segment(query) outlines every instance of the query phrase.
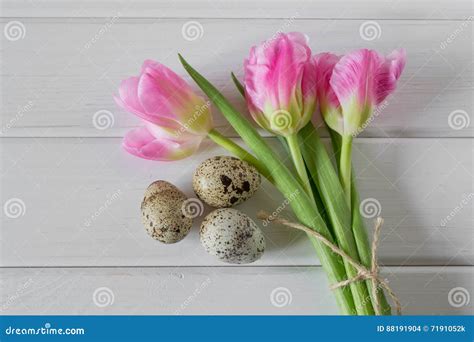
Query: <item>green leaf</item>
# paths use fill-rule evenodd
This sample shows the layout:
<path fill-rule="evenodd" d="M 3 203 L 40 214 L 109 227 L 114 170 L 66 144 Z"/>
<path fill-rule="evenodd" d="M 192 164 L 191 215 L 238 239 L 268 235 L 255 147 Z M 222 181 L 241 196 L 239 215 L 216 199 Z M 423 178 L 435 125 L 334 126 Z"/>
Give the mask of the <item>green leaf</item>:
<path fill-rule="evenodd" d="M 278 158 L 274 151 L 270 148 L 247 119 L 243 117 L 213 85 L 186 62 L 183 57 L 179 55 L 180 60 L 186 70 L 197 84 L 216 106 L 245 142 L 254 152 L 258 159 L 263 162 L 271 173 L 277 187 L 287 199 L 291 199 L 290 204 L 295 214 L 301 223 L 317 231 L 329 239 L 332 240 L 328 230 L 323 220 L 317 211 L 316 205 L 311 200 L 297 180 Z M 312 238 L 312 242 L 315 246 L 317 252 L 321 263 L 326 271 L 330 282 L 335 283 L 347 279 L 346 273 L 341 258 L 333 253 L 332 251 L 319 241 Z M 339 288 L 334 291 L 339 306 L 344 314 L 355 314 L 356 312 L 352 296 L 350 290 L 343 288 Z"/>
<path fill-rule="evenodd" d="M 234 83 L 236 87 L 239 91 L 241 95 L 245 98 L 245 89 L 241 82 L 240 82 L 236 76 L 233 72 L 231 72 L 231 76 Z"/>

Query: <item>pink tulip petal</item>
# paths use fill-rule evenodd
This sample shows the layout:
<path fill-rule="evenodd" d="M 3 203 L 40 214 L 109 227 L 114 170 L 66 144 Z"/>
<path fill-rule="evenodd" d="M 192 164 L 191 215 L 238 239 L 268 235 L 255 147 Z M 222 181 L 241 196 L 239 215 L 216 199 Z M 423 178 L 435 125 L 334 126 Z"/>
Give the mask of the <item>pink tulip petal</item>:
<path fill-rule="evenodd" d="M 144 120 L 154 123 L 154 124 L 166 127 L 170 129 L 178 129 L 182 126 L 178 121 L 170 119 L 163 117 L 155 116 L 151 116 L 143 112 L 138 111 L 131 107 L 125 102 L 123 102 L 121 98 L 117 96 L 114 96 L 114 99 L 118 106 Z"/>
<path fill-rule="evenodd" d="M 151 60 L 145 60 L 142 66 L 142 74 L 148 73 L 154 78 L 164 80 L 171 84 L 176 88 L 181 89 L 186 92 L 192 92 L 192 89 L 188 83 L 181 77 L 172 70 L 164 65 L 158 62 Z"/>
<path fill-rule="evenodd" d="M 388 55 L 381 67 L 380 72 L 376 75 L 377 79 L 377 91 L 376 104 L 379 104 L 384 101 L 387 96 L 394 92 L 396 88 L 397 82 L 405 66 L 406 62 L 406 53 L 404 49 L 397 49 Z"/>
<path fill-rule="evenodd" d="M 306 64 L 305 62 L 304 68 L 302 72 L 302 76 L 301 83 L 302 94 L 305 99 L 313 99 L 316 97 L 317 89 L 317 67 L 315 61 L 311 58 Z"/>
<path fill-rule="evenodd" d="M 154 60 L 152 60 L 148 59 L 144 61 L 142 65 L 141 73 L 145 73 L 147 69 L 153 69 L 158 70 L 164 65 Z"/>
<path fill-rule="evenodd" d="M 188 110 L 192 107 L 193 102 L 197 97 L 191 88 L 188 83 L 170 69 L 159 63 L 147 59 L 142 66 L 142 74 L 138 86 L 138 95 L 140 102 L 147 113 L 153 116 L 157 114 L 167 116 L 171 118 L 179 118 L 181 114 L 187 115 L 189 113 L 182 113 L 183 109 Z M 190 104 L 190 106 L 185 105 Z"/>
<path fill-rule="evenodd" d="M 350 112 L 352 108 L 347 108 L 355 104 L 360 108 L 376 104 L 377 93 L 377 89 L 379 82 L 379 73 L 384 62 L 383 58 L 377 52 L 365 49 L 362 49 L 348 54 L 341 58 L 339 62 L 335 65 L 330 84 L 341 104 L 343 111 Z"/>
<path fill-rule="evenodd" d="M 123 80 L 120 85 L 119 90 L 119 97 L 120 101 L 119 105 L 132 112 L 136 114 L 143 112 L 144 110 L 139 101 L 138 96 L 138 89 L 139 77 L 130 77 L 130 78 Z"/>
<path fill-rule="evenodd" d="M 244 63 L 246 71 L 245 78 L 246 89 L 250 96 L 256 107 L 263 109 L 267 101 L 270 101 L 273 108 L 288 107 L 291 100 L 295 95 L 295 88 L 301 85 L 304 68 L 313 68 L 311 60 L 311 52 L 307 44 L 307 37 L 300 33 L 289 33 L 287 34 L 280 34 L 276 37 L 258 46 L 251 49 L 249 58 Z M 305 91 L 311 89 L 310 87 L 305 87 Z"/>
<path fill-rule="evenodd" d="M 192 140 L 180 141 L 176 141 L 164 139 L 157 139 L 145 126 L 129 131 L 124 138 L 123 142 L 123 146 L 126 151 L 132 154 L 145 159 L 163 161 L 171 161 L 185 158 L 193 154 L 198 148 L 202 140 L 200 137 Z"/>
<path fill-rule="evenodd" d="M 168 127 L 178 127 L 180 126 L 177 121 L 171 119 L 163 116 L 151 116 L 146 113 L 138 98 L 138 88 L 140 77 L 131 77 L 121 82 L 119 89 L 119 96 L 114 96 L 114 99 L 117 104 L 125 110 L 145 120 L 149 121 L 158 125 L 162 125 Z"/>
<path fill-rule="evenodd" d="M 314 59 L 315 59 L 317 71 L 317 87 L 318 97 L 321 103 L 325 106 L 339 107 L 339 101 L 330 84 L 330 80 L 335 66 L 339 61 L 341 57 L 331 53 L 322 53 L 315 55 Z"/>
<path fill-rule="evenodd" d="M 193 131 L 197 134 L 206 135 L 208 131 L 212 128 L 212 119 L 209 108 L 203 98 L 196 95 L 187 85 L 183 88 L 175 85 L 180 82 L 171 78 L 161 77 L 155 77 L 150 73 L 146 73 L 141 75 L 138 86 L 139 100 L 146 113 L 144 118 L 148 121 L 159 124 L 158 120 L 164 118 L 177 121 L 189 125 L 189 130 Z M 166 71 L 170 69 L 162 69 Z"/>
<path fill-rule="evenodd" d="M 387 60 L 390 61 L 391 69 L 391 71 L 397 81 L 399 79 L 404 68 L 406 64 L 406 60 L 407 58 L 405 49 L 398 49 L 396 50 L 395 50 L 387 56 Z"/>
<path fill-rule="evenodd" d="M 165 117 L 169 119 L 175 119 L 176 117 L 173 111 L 175 107 L 179 107 L 179 102 L 174 100 L 176 95 L 171 88 L 165 81 L 163 85 L 159 84 L 159 81 L 150 74 L 145 73 L 140 76 L 138 93 L 140 102 L 146 113 L 152 118 L 157 116 L 161 117 Z M 173 105 L 173 101 L 177 104 Z"/>

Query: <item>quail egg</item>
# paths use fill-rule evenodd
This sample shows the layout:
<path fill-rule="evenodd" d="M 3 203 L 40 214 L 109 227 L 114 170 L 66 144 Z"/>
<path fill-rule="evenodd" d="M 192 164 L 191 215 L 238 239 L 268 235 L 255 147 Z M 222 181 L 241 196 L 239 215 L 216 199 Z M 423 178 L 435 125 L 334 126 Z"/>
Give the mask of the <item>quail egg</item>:
<path fill-rule="evenodd" d="M 193 178 L 193 187 L 196 194 L 199 198 L 212 207 L 221 208 L 230 207 L 243 202 L 252 196 L 260 186 L 261 182 L 261 177 L 257 170 L 251 165 L 239 159 L 228 156 L 216 156 L 206 160 L 199 165 L 195 171 Z"/>
<path fill-rule="evenodd" d="M 223 262 L 234 264 L 244 264 L 251 263 L 259 259 L 263 255 L 265 248 L 265 240 L 261 230 L 252 219 L 245 214 L 235 209 L 227 208 L 223 208 L 215 210 L 206 216 L 201 225 L 200 232 L 200 240 L 202 245 L 209 254 L 216 256 Z"/>
<path fill-rule="evenodd" d="M 192 218 L 184 214 L 182 208 L 187 198 L 179 189 L 172 184 L 162 180 L 158 180 L 149 185 L 145 193 L 144 199 L 141 204 L 142 221 L 148 234 L 153 238 L 167 244 L 175 243 L 183 239 L 188 233 L 192 226 Z"/>

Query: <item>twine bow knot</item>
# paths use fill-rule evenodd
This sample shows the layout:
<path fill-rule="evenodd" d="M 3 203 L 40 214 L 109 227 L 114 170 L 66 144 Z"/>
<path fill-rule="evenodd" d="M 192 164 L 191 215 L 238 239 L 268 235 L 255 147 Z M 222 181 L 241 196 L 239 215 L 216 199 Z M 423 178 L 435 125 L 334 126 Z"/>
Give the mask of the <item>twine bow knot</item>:
<path fill-rule="evenodd" d="M 353 277 L 331 285 L 330 287 L 332 290 L 343 287 L 355 282 L 365 280 L 371 280 L 372 293 L 374 300 L 374 308 L 376 315 L 381 315 L 382 311 L 379 297 L 377 294 L 380 288 L 386 290 L 388 295 L 392 300 L 395 306 L 397 314 L 401 316 L 401 304 L 398 298 L 388 284 L 386 280 L 380 277 L 379 272 L 379 267 L 377 257 L 377 250 L 381 228 L 384 222 L 382 218 L 378 217 L 375 222 L 373 239 L 371 248 L 372 254 L 370 269 L 355 260 L 349 255 L 321 234 L 308 227 L 298 223 L 293 222 L 277 216 L 275 217 L 264 211 L 260 211 L 256 214 L 259 219 L 277 223 L 306 232 L 317 239 L 341 257 L 358 271 L 357 275 Z"/>

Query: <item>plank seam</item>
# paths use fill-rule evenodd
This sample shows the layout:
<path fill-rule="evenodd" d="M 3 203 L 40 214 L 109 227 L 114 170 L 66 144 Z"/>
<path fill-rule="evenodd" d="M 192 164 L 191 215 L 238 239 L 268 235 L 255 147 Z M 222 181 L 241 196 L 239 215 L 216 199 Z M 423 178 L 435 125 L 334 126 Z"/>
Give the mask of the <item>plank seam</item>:
<path fill-rule="evenodd" d="M 160 266 L 117 266 L 112 266 L 0 266 L 0 270 L 17 269 L 136 269 L 147 268 L 151 269 L 155 268 L 160 269 L 171 268 L 175 269 L 190 268 L 201 269 L 208 268 L 241 269 L 260 268 L 322 268 L 322 265 L 256 265 L 234 266 L 231 265 L 227 266 L 220 266 L 212 265 L 208 266 L 202 265 L 178 266 L 174 265 Z M 399 268 L 403 269 L 416 268 L 437 268 L 441 267 L 446 268 L 474 268 L 474 264 L 470 265 L 460 264 L 447 265 L 439 264 L 441 265 L 419 264 L 412 264 L 408 265 L 393 265 L 381 266 L 382 269 Z"/>
<path fill-rule="evenodd" d="M 294 21 L 310 21 L 314 20 L 323 21 L 364 21 L 368 20 L 387 21 L 412 21 L 435 22 L 463 22 L 469 19 L 467 18 L 451 18 L 447 19 L 439 18 L 399 18 L 359 17 L 344 18 L 334 17 L 301 17 L 299 18 L 295 18 Z M 239 21 L 246 20 L 250 21 L 255 20 L 267 21 L 276 20 L 287 20 L 288 17 L 219 17 L 204 17 L 194 16 L 172 17 L 159 17 L 161 16 L 150 17 L 120 16 L 120 20 L 126 19 L 127 20 L 154 20 L 158 19 L 165 20 L 226 20 L 237 20 Z M 31 19 L 42 20 L 68 20 L 66 21 L 75 20 L 97 20 L 108 19 L 112 16 L 100 16 L 78 17 L 55 16 L 51 17 L 35 16 L 1 16 L 0 20 L 14 20 L 18 19 L 25 20 Z"/>

